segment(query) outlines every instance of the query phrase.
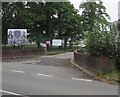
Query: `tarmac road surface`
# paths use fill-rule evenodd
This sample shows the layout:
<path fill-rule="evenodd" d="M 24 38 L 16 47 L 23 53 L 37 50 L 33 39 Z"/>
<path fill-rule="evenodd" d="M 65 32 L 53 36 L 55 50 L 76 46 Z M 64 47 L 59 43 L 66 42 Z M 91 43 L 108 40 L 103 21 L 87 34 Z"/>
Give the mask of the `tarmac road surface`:
<path fill-rule="evenodd" d="M 70 66 L 70 59 L 73 58 L 73 53 L 64 53 L 66 54 L 62 54 L 47 56 L 39 56 L 31 58 L 19 59 L 3 60 L 2 67 L 2 90 L 0 90 L 3 94 L 4 95 L 22 95 L 22 97 L 24 97 L 24 95 L 118 95 L 118 86 L 116 85 L 112 85 L 98 81 L 95 80 L 86 74 L 81 71 L 79 71 L 75 69 Z"/>

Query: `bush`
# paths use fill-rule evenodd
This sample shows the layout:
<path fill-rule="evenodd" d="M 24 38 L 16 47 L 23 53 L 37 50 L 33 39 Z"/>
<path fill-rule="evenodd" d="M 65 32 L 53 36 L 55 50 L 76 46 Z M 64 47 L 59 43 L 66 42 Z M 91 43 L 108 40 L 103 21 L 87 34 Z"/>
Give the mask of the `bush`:
<path fill-rule="evenodd" d="M 116 33 L 108 32 L 100 32 L 102 33 L 98 32 L 90 32 L 92 33 L 88 33 L 86 37 L 86 49 L 88 53 L 88 54 L 96 56 L 99 56 L 112 57 L 115 55 L 116 45 Z"/>
<path fill-rule="evenodd" d="M 117 39 L 118 39 L 118 34 L 114 32 L 109 32 L 105 31 L 107 32 L 92 32 L 87 34 L 86 37 L 86 44 L 85 42 L 86 46 L 86 50 L 87 54 L 100 57 L 100 56 L 105 57 L 107 57 L 115 59 L 117 61 L 118 67 L 120 67 L 119 62 L 120 64 L 120 44 Z"/>

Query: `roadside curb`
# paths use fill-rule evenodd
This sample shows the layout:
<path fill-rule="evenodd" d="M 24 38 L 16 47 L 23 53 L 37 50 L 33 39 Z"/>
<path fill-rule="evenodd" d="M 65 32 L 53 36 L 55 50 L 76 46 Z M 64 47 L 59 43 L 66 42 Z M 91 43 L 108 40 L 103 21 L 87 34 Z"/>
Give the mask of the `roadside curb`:
<path fill-rule="evenodd" d="M 32 56 L 21 56 L 9 57 L 2 57 L 2 60 L 11 59 L 17 59 L 28 58 L 35 57 L 31 55 Z"/>
<path fill-rule="evenodd" d="M 71 65 L 72 65 L 76 67 L 84 72 L 97 80 L 99 80 L 99 81 L 101 80 L 97 78 L 97 76 L 84 68 L 75 63 L 73 59 L 71 59 Z"/>
<path fill-rule="evenodd" d="M 93 73 L 80 66 L 74 62 L 74 59 L 71 59 L 71 65 L 75 66 L 76 67 L 81 70 L 95 79 L 95 80 L 103 82 L 110 84 L 111 84 L 115 85 L 113 83 L 109 82 L 107 82 L 103 80 Z"/>

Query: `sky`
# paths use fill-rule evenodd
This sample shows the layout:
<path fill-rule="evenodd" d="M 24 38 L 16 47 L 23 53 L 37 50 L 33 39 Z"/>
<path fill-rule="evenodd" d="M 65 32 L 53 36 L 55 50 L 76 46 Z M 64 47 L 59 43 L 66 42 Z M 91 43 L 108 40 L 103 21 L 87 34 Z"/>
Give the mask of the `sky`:
<path fill-rule="evenodd" d="M 109 21 L 113 22 L 118 20 L 118 3 L 120 0 L 101 0 L 103 1 L 103 5 L 106 7 L 106 11 L 110 16 L 111 20 Z M 80 3 L 84 0 L 69 0 L 74 6 L 76 9 L 80 9 L 79 8 Z M 119 6 L 119 8 L 120 8 L 120 7 Z"/>

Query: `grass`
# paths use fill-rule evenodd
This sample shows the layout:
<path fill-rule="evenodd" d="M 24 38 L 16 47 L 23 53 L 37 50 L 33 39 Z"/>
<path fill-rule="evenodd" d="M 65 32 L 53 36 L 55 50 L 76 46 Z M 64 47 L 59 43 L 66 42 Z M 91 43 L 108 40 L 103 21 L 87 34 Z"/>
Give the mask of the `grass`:
<path fill-rule="evenodd" d="M 14 49 L 22 49 L 22 47 L 14 46 L 16 47 L 7 45 L 3 45 L 1 46 L 3 50 Z M 31 44 L 23 46 L 26 48 L 24 49 L 32 49 L 37 48 L 37 45 L 35 44 Z M 52 46 L 52 48 L 48 51 L 55 50 L 64 50 L 64 47 L 62 47 L 59 49 L 60 48 L 56 46 Z M 69 48 L 68 46 L 66 50 L 66 51 L 69 50 L 72 50 L 80 48 L 76 46 L 74 46 L 70 49 Z"/>
<path fill-rule="evenodd" d="M 99 74 L 97 75 L 97 79 L 98 79 L 104 82 L 115 84 L 119 84 L 120 86 L 120 71 L 118 70 L 112 70 L 114 71 L 103 73 L 105 74 Z"/>
<path fill-rule="evenodd" d="M 14 46 L 16 47 L 7 45 L 6 46 L 2 45 L 2 49 L 5 50 L 7 50 L 18 49 L 22 49 L 22 47 Z M 32 49 L 37 48 L 37 45 L 25 45 L 25 49 Z"/>
<path fill-rule="evenodd" d="M 48 50 L 47 53 L 47 55 L 53 55 L 62 53 L 69 52 L 73 52 L 73 51 L 78 49 L 78 47 L 67 48 L 65 51 L 64 48 L 58 49 L 60 48 L 54 47 L 53 48 Z"/>
<path fill-rule="evenodd" d="M 62 53 L 66 53 L 63 51 L 54 51 L 52 52 L 47 52 L 47 55 L 53 55 Z"/>
<path fill-rule="evenodd" d="M 68 48 L 64 50 L 64 47 L 58 48 L 60 47 L 54 46 L 53 47 L 47 50 L 47 55 L 53 55 L 67 52 L 71 52 L 79 48 L 80 47 L 73 46 L 72 48 L 66 47 Z M 15 46 L 15 47 L 7 45 L 6 46 L 2 45 L 2 49 L 5 50 L 19 49 L 22 49 L 22 47 Z M 35 45 L 26 45 L 24 49 L 33 49 L 37 48 L 37 45 L 33 44 Z"/>

